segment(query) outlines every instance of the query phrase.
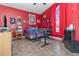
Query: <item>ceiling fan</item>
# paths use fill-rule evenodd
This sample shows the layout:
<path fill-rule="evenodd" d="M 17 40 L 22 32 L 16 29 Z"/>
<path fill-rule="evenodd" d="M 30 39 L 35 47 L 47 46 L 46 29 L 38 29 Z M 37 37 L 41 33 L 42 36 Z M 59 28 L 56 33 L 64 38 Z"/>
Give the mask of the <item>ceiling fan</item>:
<path fill-rule="evenodd" d="M 33 5 L 35 5 L 40 4 L 38 3 L 33 3 Z M 41 4 L 46 5 L 46 3 L 39 3 Z"/>

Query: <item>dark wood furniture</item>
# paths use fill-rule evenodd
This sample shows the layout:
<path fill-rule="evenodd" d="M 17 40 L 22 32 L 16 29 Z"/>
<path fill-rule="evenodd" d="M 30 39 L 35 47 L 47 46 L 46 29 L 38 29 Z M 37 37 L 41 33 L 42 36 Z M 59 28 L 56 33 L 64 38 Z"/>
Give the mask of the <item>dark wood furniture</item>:
<path fill-rule="evenodd" d="M 73 43 L 73 41 L 75 38 L 75 31 L 73 30 L 64 30 L 64 41 L 67 42 L 65 41 L 72 43 Z"/>
<path fill-rule="evenodd" d="M 64 41 L 64 46 L 69 50 L 74 53 L 79 53 L 79 41 L 78 43 L 75 39 L 75 31 L 73 30 L 64 30 L 64 39 L 63 43 Z"/>
<path fill-rule="evenodd" d="M 21 32 L 16 32 L 16 39 L 20 39 L 21 38 L 22 40 L 23 35 L 23 31 L 19 31 Z"/>

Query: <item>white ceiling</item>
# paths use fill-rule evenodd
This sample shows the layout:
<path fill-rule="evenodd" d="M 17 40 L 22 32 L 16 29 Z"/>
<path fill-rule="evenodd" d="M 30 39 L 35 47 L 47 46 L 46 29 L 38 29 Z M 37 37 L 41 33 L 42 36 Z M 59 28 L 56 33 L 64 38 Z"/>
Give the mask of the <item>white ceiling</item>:
<path fill-rule="evenodd" d="M 6 6 L 15 8 L 23 10 L 32 12 L 36 13 L 41 14 L 53 4 L 54 3 L 46 3 L 46 5 L 44 5 L 41 3 L 37 3 L 37 5 L 33 5 L 33 3 L 1 3 L 1 5 L 5 5 Z"/>

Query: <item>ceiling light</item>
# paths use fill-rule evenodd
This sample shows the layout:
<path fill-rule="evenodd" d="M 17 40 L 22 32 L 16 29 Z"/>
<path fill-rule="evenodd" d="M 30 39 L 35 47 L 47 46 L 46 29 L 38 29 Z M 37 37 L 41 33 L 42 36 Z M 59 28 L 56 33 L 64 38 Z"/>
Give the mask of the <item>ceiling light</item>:
<path fill-rule="evenodd" d="M 46 5 L 46 3 L 33 3 L 33 5 L 39 5 L 40 7 L 40 4 Z"/>

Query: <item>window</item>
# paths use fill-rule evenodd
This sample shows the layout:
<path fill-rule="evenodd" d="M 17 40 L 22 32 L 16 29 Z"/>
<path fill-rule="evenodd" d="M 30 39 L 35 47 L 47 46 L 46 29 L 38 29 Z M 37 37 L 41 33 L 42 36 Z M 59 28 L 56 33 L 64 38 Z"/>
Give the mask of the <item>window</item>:
<path fill-rule="evenodd" d="M 56 11 L 56 32 L 59 32 L 59 26 L 60 14 L 60 6 L 57 6 Z"/>

